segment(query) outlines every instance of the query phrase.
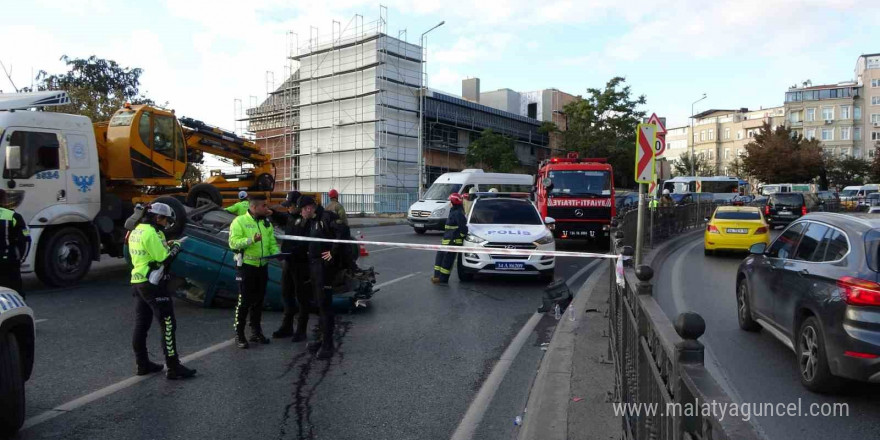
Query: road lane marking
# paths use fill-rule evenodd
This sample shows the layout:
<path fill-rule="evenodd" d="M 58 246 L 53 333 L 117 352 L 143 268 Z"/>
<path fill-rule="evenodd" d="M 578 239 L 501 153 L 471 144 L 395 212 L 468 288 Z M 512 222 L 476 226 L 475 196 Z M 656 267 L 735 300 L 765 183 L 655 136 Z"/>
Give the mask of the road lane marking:
<path fill-rule="evenodd" d="M 535 312 L 521 329 L 499 359 L 484 382 L 452 436 L 451 440 L 469 440 L 473 438 L 474 434 L 480 423 L 494 396 L 512 364 L 527 341 L 542 317 L 543 313 Z M 599 264 L 603 260 L 596 260 L 578 271 L 568 279 L 568 283 L 572 282 L 583 273 Z"/>
<path fill-rule="evenodd" d="M 21 430 L 25 430 L 83 406 L 108 396 L 116 392 L 130 387 L 136 384 L 151 378 L 155 375 L 148 375 L 144 376 L 133 376 L 111 385 L 58 406 L 52 409 L 25 420 L 24 424 Z M 181 358 L 182 363 L 193 361 L 230 346 L 234 343 L 234 339 L 230 339 L 206 348 Z M 417 272 L 408 274 L 386 282 L 376 285 L 375 288 L 384 287 L 404 280 L 419 274 L 422 272 Z"/>
<path fill-rule="evenodd" d="M 38 319 L 33 322 L 36 324 L 38 324 L 39 323 L 48 321 L 48 319 Z"/>
<path fill-rule="evenodd" d="M 697 241 L 689 245 L 684 246 L 678 253 L 677 259 L 673 265 L 672 274 L 672 284 L 673 288 L 672 295 L 673 302 L 675 309 L 675 316 L 686 311 L 686 304 L 683 297 L 685 290 L 682 281 L 682 275 L 684 272 L 683 266 L 687 256 L 695 246 L 703 244 L 703 241 Z"/>

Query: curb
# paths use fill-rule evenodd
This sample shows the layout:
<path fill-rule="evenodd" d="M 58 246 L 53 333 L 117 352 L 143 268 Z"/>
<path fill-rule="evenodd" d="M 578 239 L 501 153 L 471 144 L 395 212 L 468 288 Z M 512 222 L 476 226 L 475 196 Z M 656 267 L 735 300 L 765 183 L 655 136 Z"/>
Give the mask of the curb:
<path fill-rule="evenodd" d="M 661 265 L 667 257 L 682 247 L 699 233 L 703 233 L 704 232 L 703 228 L 695 228 L 694 230 L 686 232 L 673 239 L 660 244 L 658 247 L 652 249 L 645 257 L 642 263 L 650 266 L 655 269 Z"/>
<path fill-rule="evenodd" d="M 586 306 L 597 283 L 607 268 L 602 266 L 608 262 L 602 261 L 578 290 L 570 305 L 575 311 L 575 321 L 568 320 L 568 308 L 554 331 L 546 353 L 543 358 L 529 394 L 522 426 L 517 437 L 520 440 L 545 440 L 558 439 L 563 440 L 568 438 L 568 410 L 570 395 L 575 332 L 581 321 L 586 315 Z"/>
<path fill-rule="evenodd" d="M 409 223 L 405 220 L 394 220 L 375 223 L 367 224 L 351 224 L 351 220 L 350 223 L 349 228 L 366 228 L 386 226 L 390 226 L 405 225 Z"/>

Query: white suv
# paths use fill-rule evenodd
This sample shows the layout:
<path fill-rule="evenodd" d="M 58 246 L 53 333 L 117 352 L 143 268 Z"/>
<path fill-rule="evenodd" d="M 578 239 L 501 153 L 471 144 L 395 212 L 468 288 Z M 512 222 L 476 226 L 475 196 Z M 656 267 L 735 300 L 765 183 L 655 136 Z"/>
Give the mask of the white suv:
<path fill-rule="evenodd" d="M 24 422 L 25 408 L 24 382 L 29 379 L 33 368 L 35 330 L 34 326 L 33 311 L 15 291 L 4 287 L 0 287 L 0 438 L 8 438 L 15 434 Z"/>
<path fill-rule="evenodd" d="M 463 247 L 536 250 L 555 251 L 555 241 L 548 225 L 555 223 L 551 217 L 542 220 L 536 207 L 526 198 L 516 198 L 498 193 L 485 195 L 480 194 L 472 206 L 468 221 L 468 234 L 463 243 Z M 536 275 L 543 279 L 552 280 L 554 275 L 555 257 L 550 256 L 473 253 L 462 253 L 457 269 L 460 281 L 470 281 L 476 273 Z"/>

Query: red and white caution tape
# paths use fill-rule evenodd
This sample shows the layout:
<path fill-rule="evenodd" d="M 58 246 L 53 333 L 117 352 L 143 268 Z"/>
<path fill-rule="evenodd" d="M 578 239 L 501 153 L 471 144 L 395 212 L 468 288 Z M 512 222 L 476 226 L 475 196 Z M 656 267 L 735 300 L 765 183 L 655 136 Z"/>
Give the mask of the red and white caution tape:
<path fill-rule="evenodd" d="M 413 249 L 462 253 L 502 255 L 527 255 L 563 257 L 590 258 L 616 259 L 621 256 L 609 254 L 581 252 L 534 250 L 524 249 L 516 249 L 439 245 L 406 243 L 329 239 L 306 237 L 302 236 L 278 235 L 277 239 L 297 241 L 334 243 L 351 244 L 366 244 L 380 246 L 393 247 L 405 249 Z"/>

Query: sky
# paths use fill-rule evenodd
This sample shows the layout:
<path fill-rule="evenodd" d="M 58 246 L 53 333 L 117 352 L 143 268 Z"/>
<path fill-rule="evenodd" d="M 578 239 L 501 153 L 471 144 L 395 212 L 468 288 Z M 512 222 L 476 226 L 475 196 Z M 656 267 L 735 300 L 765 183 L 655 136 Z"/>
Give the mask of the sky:
<path fill-rule="evenodd" d="M 708 98 L 695 105 L 696 112 L 712 108 L 758 108 L 782 105 L 787 87 L 810 79 L 814 85 L 851 80 L 858 55 L 880 52 L 880 9 L 867 0 L 626 1 L 604 0 L 457 0 L 429 1 L 385 0 L 388 33 L 393 36 L 405 29 L 408 42 L 418 42 L 420 34 L 443 20 L 446 24 L 427 35 L 427 86 L 460 95 L 462 78 L 480 77 L 482 91 L 510 88 L 521 92 L 551 88 L 582 96 L 588 88 L 601 88 L 613 76 L 624 76 L 635 94 L 647 96 L 645 111 L 667 117 L 669 127 L 687 125 L 692 103 L 706 93 Z M 269 0 L 205 0 L 130 2 L 102 0 L 14 0 L 5 2 L 0 57 L 16 86 L 30 86 L 33 71 L 64 72 L 60 56 L 110 58 L 125 66 L 143 68 L 141 91 L 158 102 L 167 102 L 177 113 L 229 129 L 237 128 L 234 101 L 240 98 L 245 109 L 252 100 L 263 101 L 268 90 L 280 84 L 288 70 L 288 48 L 304 45 L 313 25 L 321 35 L 330 34 L 334 19 L 344 27 L 359 13 L 367 23 L 380 19 L 380 3 L 360 0 L 291 1 Z M 13 86 L 5 76 L 0 77 L 0 91 L 13 92 Z M 267 72 L 273 72 L 274 82 L 267 80 Z"/>

